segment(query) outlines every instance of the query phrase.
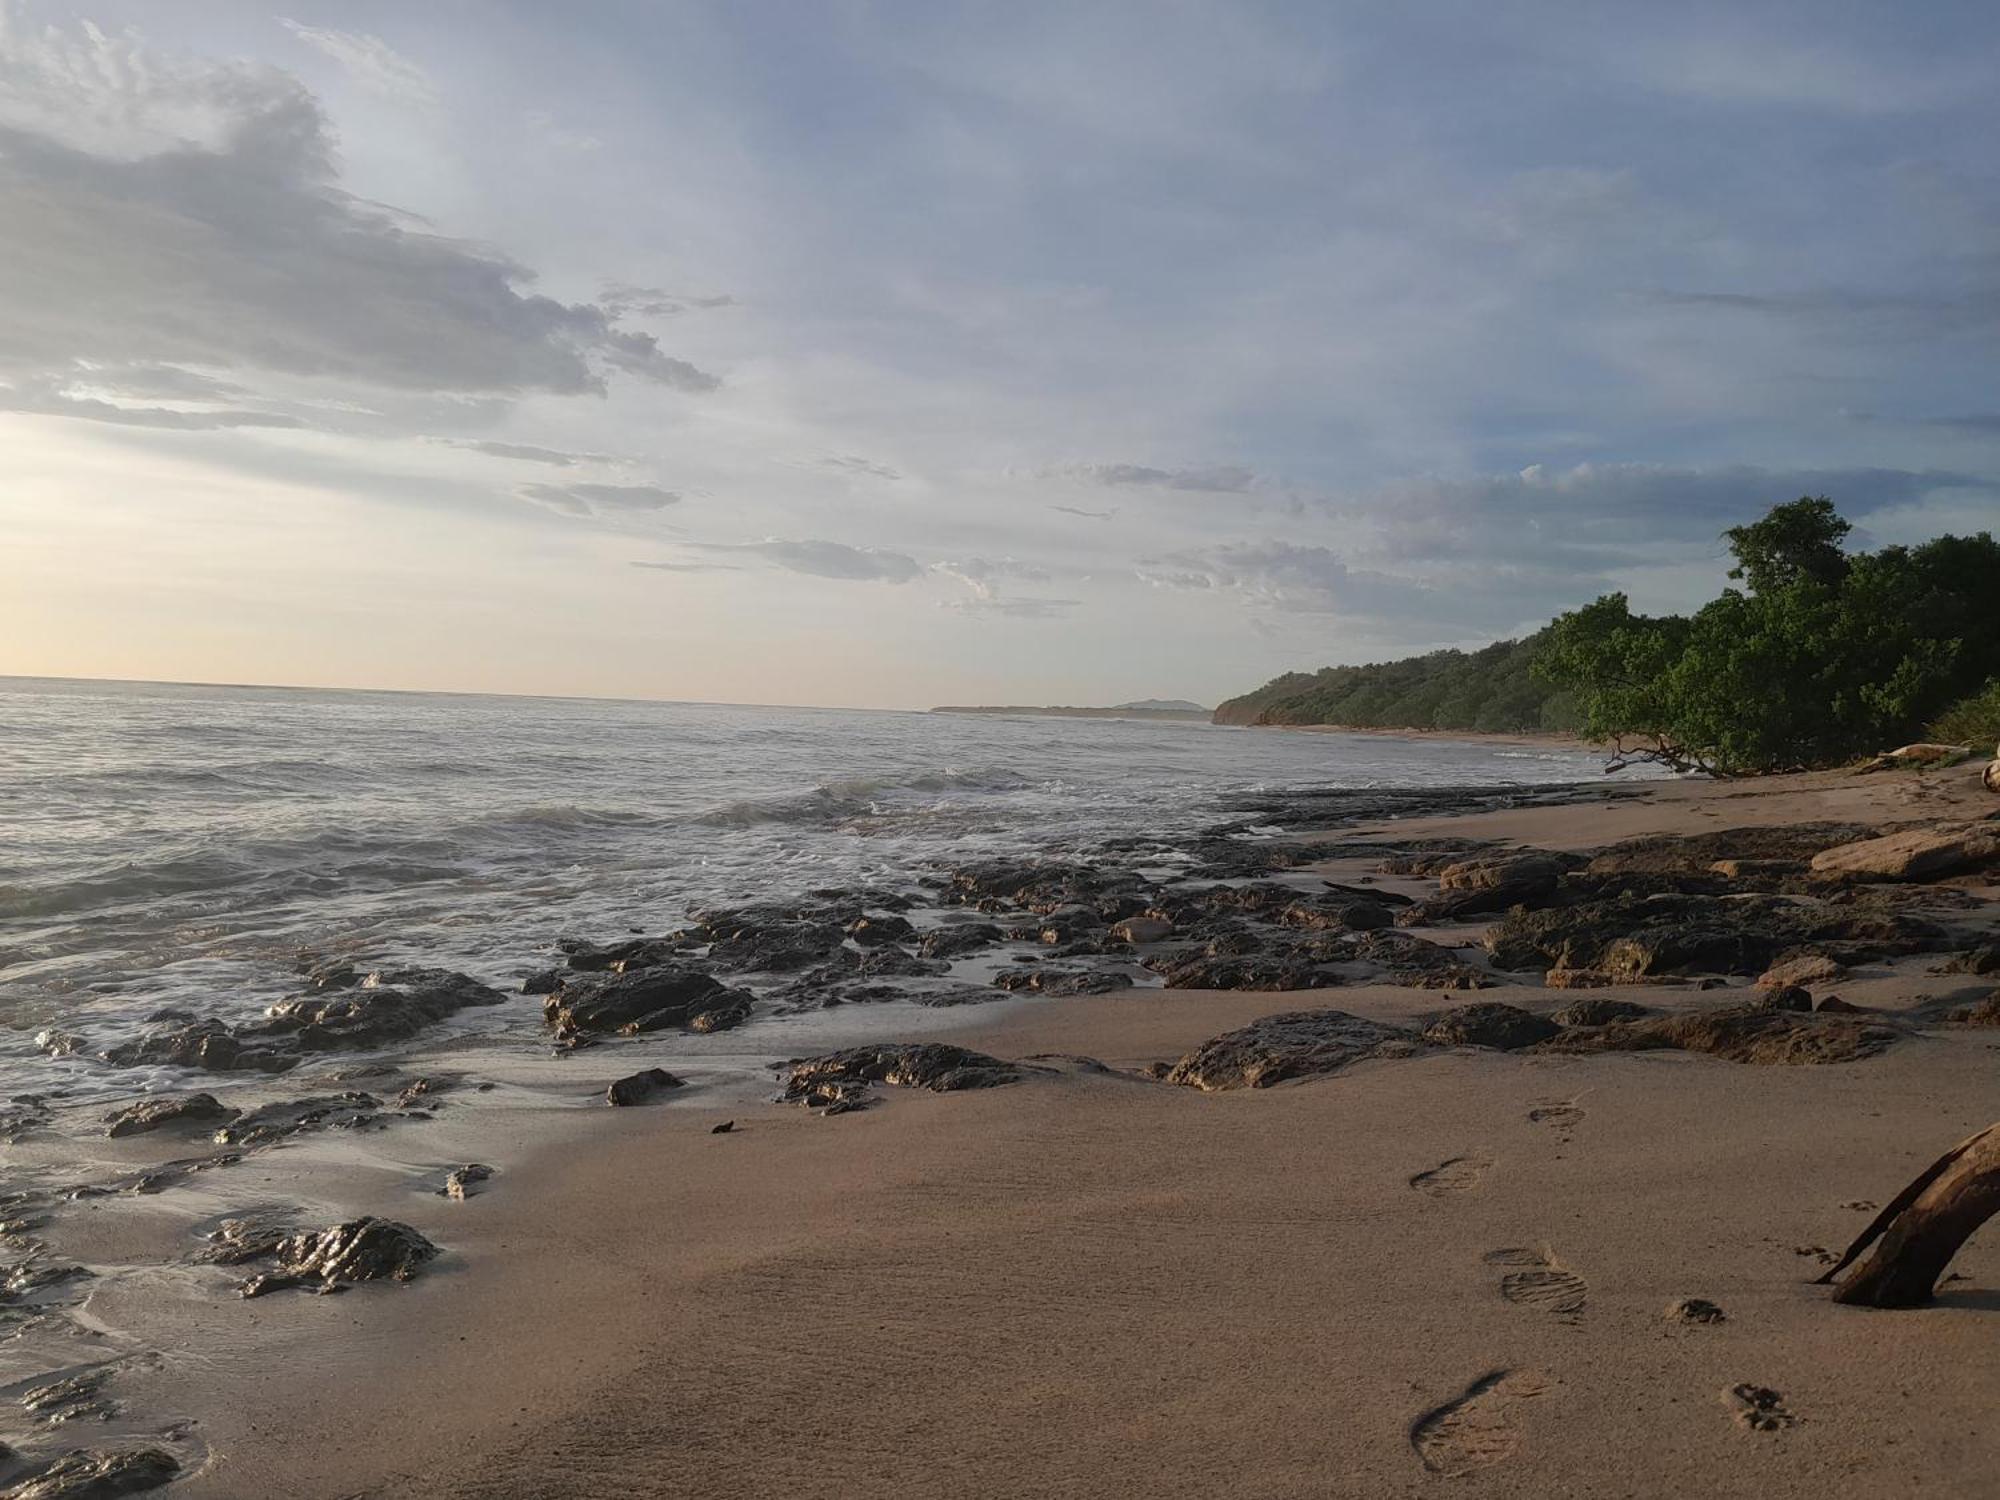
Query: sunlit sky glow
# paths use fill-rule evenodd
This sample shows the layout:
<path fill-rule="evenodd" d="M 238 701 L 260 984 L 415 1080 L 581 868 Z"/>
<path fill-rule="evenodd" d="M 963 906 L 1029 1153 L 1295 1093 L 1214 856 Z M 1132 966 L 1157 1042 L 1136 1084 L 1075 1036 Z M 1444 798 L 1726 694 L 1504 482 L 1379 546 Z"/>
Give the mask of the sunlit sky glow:
<path fill-rule="evenodd" d="M 1720 528 L 1801 493 L 1830 493 L 1874 543 L 2000 519 L 2000 24 L 1990 6 L 1130 3 L 530 3 L 526 0 L 0 3 L 0 672 L 890 706 L 1228 696 L 1283 671 L 1513 635 L 1613 587 L 1647 608 L 1683 608 L 1721 583 Z"/>

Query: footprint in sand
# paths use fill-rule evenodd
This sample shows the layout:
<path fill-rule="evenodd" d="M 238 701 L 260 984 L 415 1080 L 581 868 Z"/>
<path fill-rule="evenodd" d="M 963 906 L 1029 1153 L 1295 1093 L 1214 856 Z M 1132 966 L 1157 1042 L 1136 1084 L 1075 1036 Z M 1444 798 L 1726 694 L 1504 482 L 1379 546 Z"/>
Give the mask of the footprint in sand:
<path fill-rule="evenodd" d="M 1546 1124 L 1560 1131 L 1566 1131 L 1575 1127 L 1584 1117 L 1586 1112 L 1574 1101 L 1543 1101 L 1536 1104 L 1528 1113 L 1528 1119 L 1533 1123 Z"/>
<path fill-rule="evenodd" d="M 1511 1268 L 1502 1276 L 1500 1294 L 1509 1302 L 1572 1321 L 1582 1314 L 1589 1290 L 1584 1280 L 1573 1271 L 1561 1265 L 1548 1249 L 1506 1248 L 1488 1252 L 1483 1258 L 1486 1264 Z"/>
<path fill-rule="evenodd" d="M 1481 1376 L 1453 1399 L 1423 1414 L 1410 1426 L 1410 1442 L 1427 1471 L 1446 1477 L 1462 1476 L 1504 1460 L 1517 1451 L 1521 1441 L 1512 1420 L 1512 1409 L 1521 1401 L 1542 1395 L 1546 1385 L 1535 1372 L 1499 1369 Z"/>
<path fill-rule="evenodd" d="M 1469 1155 L 1446 1159 L 1435 1167 L 1412 1176 L 1409 1180 L 1409 1187 L 1435 1197 L 1445 1197 L 1473 1189 L 1493 1165 L 1492 1160 L 1483 1156 Z"/>

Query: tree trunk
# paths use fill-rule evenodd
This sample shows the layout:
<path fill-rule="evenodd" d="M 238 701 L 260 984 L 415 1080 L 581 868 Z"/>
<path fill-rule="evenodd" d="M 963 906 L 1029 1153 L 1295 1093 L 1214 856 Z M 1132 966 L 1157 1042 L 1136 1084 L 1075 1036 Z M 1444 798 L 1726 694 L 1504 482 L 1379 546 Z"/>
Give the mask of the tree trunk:
<path fill-rule="evenodd" d="M 1937 1282 L 1960 1247 L 1986 1220 L 2000 1212 L 2000 1124 L 1995 1124 L 1960 1143 L 1911 1182 L 1868 1227 L 1818 1283 L 1830 1283 L 1880 1236 L 1882 1242 L 1866 1264 L 1837 1289 L 1835 1300 L 1846 1304 L 1901 1309 L 1930 1302 Z"/>

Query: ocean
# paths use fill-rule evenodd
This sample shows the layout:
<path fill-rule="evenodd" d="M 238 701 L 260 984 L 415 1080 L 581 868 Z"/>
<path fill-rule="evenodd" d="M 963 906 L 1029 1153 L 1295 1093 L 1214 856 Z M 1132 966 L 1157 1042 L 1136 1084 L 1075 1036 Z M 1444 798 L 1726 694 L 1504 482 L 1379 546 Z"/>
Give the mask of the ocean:
<path fill-rule="evenodd" d="M 551 965 L 556 940 L 672 930 L 692 906 L 791 896 L 826 886 L 909 886 L 951 860 L 1058 850 L 1075 855 L 1139 830 L 1172 835 L 1220 822 L 1232 796 L 1297 788 L 1540 784 L 1597 778 L 1600 757 L 1570 748 L 1219 728 L 1198 723 L 944 715 L 672 703 L 66 681 L 0 678 L 0 1084 L 10 1092 L 53 1091 L 72 1102 L 198 1082 L 168 1070 L 112 1069 L 88 1054 L 145 1030 L 146 1018 L 169 1006 L 239 1022 L 298 989 L 301 957 L 440 965 L 515 991 L 524 975 Z M 541 1046 L 540 1001 L 524 995 L 460 1026 Z M 34 1043 L 46 1028 L 83 1035 L 89 1049 L 50 1059 Z"/>

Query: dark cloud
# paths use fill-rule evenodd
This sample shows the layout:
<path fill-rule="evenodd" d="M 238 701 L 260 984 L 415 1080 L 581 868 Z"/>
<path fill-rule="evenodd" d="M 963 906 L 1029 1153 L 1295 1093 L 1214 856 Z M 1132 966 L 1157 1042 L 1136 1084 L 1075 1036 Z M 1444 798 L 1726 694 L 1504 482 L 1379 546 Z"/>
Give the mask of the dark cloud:
<path fill-rule="evenodd" d="M 8 86 L 0 100 L 0 344 L 7 363 L 42 375 L 70 369 L 74 362 L 194 365 L 438 393 L 601 392 L 613 370 L 688 392 L 714 389 L 717 378 L 661 351 L 652 335 L 614 328 L 615 312 L 602 305 L 565 303 L 531 291 L 532 273 L 495 250 L 439 235 L 341 190 L 326 122 L 316 99 L 293 77 L 265 66 L 164 61 L 91 30 L 81 42 L 0 34 Z"/>
<path fill-rule="evenodd" d="M 565 485 L 531 483 L 519 487 L 516 492 L 520 498 L 561 514 L 585 518 L 651 513 L 679 503 L 682 497 L 678 493 L 648 485 L 617 485 L 597 483 L 580 483 Z"/>

